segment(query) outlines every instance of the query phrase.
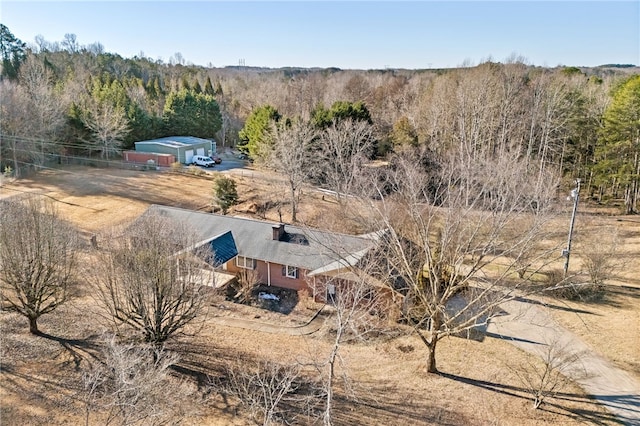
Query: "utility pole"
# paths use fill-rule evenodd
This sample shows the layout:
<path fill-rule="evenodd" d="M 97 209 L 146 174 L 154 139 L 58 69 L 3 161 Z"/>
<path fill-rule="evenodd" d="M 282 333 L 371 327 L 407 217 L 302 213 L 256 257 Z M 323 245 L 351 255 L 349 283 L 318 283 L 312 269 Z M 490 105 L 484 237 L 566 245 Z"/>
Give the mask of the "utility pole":
<path fill-rule="evenodd" d="M 573 197 L 574 201 L 573 209 L 571 219 L 568 237 L 568 241 L 566 249 L 564 249 L 562 253 L 565 258 L 565 261 L 563 273 L 563 277 L 567 278 L 566 277 L 569 265 L 571 245 L 572 241 L 572 237 L 579 198 L 581 180 L 578 178 L 576 181 L 576 187 L 571 192 L 571 197 Z"/>

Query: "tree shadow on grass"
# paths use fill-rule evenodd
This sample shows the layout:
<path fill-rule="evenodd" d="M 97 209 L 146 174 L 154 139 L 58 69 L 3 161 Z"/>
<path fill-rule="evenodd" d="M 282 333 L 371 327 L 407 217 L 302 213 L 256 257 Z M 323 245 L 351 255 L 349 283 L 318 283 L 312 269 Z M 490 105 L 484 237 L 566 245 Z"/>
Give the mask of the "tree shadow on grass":
<path fill-rule="evenodd" d="M 62 407 L 73 410 L 77 409 L 76 403 L 84 388 L 80 379 L 81 372 L 75 369 L 71 372 L 68 363 L 42 362 L 38 360 L 28 365 L 6 363 L 3 359 L 0 370 L 0 387 L 7 392 L 18 397 L 21 402 L 15 409 L 12 415 L 22 423 L 33 416 L 33 408 L 57 411 Z M 47 424 L 43 421 L 32 424 Z M 36 420 L 44 420 L 40 418 Z"/>
<path fill-rule="evenodd" d="M 573 308 L 568 306 L 564 306 L 557 304 L 546 303 L 540 301 L 525 297 L 516 297 L 514 300 L 530 304 L 543 306 L 551 309 L 558 310 L 580 314 L 596 315 L 600 315 L 595 313 L 594 312 L 582 309 Z"/>
<path fill-rule="evenodd" d="M 620 419 L 616 416 L 608 411 L 602 411 L 597 409 L 603 407 L 596 400 L 588 396 L 579 394 L 560 392 L 551 397 L 547 397 L 542 405 L 538 410 L 552 413 L 596 425 L 625 424 L 625 421 Z M 447 373 L 442 372 L 437 373 L 442 377 L 501 394 L 526 400 L 532 400 L 525 388 L 516 386 L 469 378 Z M 562 400 L 583 406 L 594 407 L 593 409 L 587 408 L 570 408 L 562 405 Z"/>
<path fill-rule="evenodd" d="M 541 342 L 537 342 L 532 340 L 509 336 L 497 333 L 489 332 L 485 332 L 486 337 L 490 337 L 494 338 L 508 341 L 512 342 L 516 342 L 527 343 L 537 345 L 547 345 L 547 343 Z"/>
<path fill-rule="evenodd" d="M 406 389 L 401 389 L 391 384 L 382 384 L 376 381 L 360 381 L 349 386 L 349 392 L 342 389 L 335 389 L 332 418 L 335 424 L 355 425 L 360 424 L 382 424 L 394 425 L 398 424 L 417 425 L 460 425 L 473 423 L 457 410 L 440 406 L 437 399 L 425 398 L 423 394 L 408 393 Z M 320 402 L 324 408 L 324 401 Z"/>
<path fill-rule="evenodd" d="M 46 424 L 41 416 L 34 417 L 34 407 L 41 407 L 45 410 L 54 410 L 64 403 L 66 393 L 76 394 L 80 391 L 79 387 L 70 375 L 60 374 L 52 374 L 48 371 L 27 368 L 2 362 L 0 370 L 0 384 L 3 394 L 2 420 L 0 424 L 30 424 Z M 10 404 L 11 399 L 10 394 L 20 402 L 16 404 Z M 6 410 L 5 404 L 11 405 L 10 410 Z"/>
<path fill-rule="evenodd" d="M 71 355 L 75 371 L 80 371 L 81 367 L 81 361 L 90 359 L 99 360 L 100 359 L 98 355 L 100 353 L 101 347 L 99 343 L 99 335 L 92 335 L 82 339 L 69 339 L 40 332 L 38 336 L 58 343 Z M 67 362 L 62 365 L 66 366 Z"/>

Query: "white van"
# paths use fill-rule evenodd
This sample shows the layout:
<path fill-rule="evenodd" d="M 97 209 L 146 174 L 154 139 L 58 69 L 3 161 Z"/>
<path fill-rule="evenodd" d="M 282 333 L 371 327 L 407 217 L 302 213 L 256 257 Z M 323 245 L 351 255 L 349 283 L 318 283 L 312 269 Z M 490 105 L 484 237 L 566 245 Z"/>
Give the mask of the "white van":
<path fill-rule="evenodd" d="M 194 155 L 192 159 L 192 164 L 207 167 L 213 167 L 215 164 L 214 160 L 210 157 L 208 156 L 198 155 Z"/>

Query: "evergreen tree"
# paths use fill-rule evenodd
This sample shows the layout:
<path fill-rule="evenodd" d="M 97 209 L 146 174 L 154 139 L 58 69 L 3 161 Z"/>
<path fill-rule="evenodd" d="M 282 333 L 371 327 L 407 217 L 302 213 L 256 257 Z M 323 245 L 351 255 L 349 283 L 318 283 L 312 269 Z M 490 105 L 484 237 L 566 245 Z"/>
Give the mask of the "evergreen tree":
<path fill-rule="evenodd" d="M 0 53 L 2 61 L 2 66 L 1 75 L 10 79 L 17 79 L 20 64 L 25 60 L 26 56 L 25 50 L 26 48 L 26 44 L 14 36 L 8 28 L 4 24 L 0 24 Z"/>
<path fill-rule="evenodd" d="M 624 189 L 626 213 L 630 214 L 636 212 L 640 193 L 640 75 L 635 75 L 629 79 L 614 92 L 612 101 L 604 114 L 604 125 L 597 148 L 599 162 L 594 169 L 603 178 L 622 185 Z"/>
<path fill-rule="evenodd" d="M 414 147 L 418 145 L 418 138 L 417 133 L 415 127 L 411 124 L 406 116 L 402 116 L 395 122 L 393 126 L 393 130 L 391 135 L 391 139 L 394 145 L 399 146 L 414 146 Z"/>
<path fill-rule="evenodd" d="M 147 95 L 150 99 L 157 99 L 158 97 L 158 93 L 156 92 L 155 79 L 149 79 L 146 84 L 145 87 L 145 91 Z"/>
<path fill-rule="evenodd" d="M 215 94 L 217 96 L 221 96 L 224 94 L 223 91 L 223 89 L 220 80 L 218 80 L 216 81 Z"/>
<path fill-rule="evenodd" d="M 192 90 L 191 89 L 191 86 L 187 78 L 187 76 L 183 76 L 181 80 L 181 89 L 188 91 Z"/>
<path fill-rule="evenodd" d="M 197 78 L 193 86 L 193 89 L 192 89 L 194 93 L 198 94 L 202 93 L 202 88 Z"/>
<path fill-rule="evenodd" d="M 324 129 L 331 125 L 333 121 L 337 122 L 349 119 L 356 121 L 364 121 L 370 124 L 373 123 L 370 113 L 364 103 L 359 101 L 354 103 L 346 101 L 337 101 L 333 103 L 330 109 L 326 109 L 323 105 L 318 105 L 312 113 L 312 121 L 317 128 Z"/>
<path fill-rule="evenodd" d="M 222 209 L 223 214 L 227 213 L 230 207 L 238 203 L 238 196 L 236 184 L 234 180 L 227 177 L 222 176 L 217 178 L 214 184 L 214 198 L 219 207 Z"/>
<path fill-rule="evenodd" d="M 247 152 L 252 156 L 256 158 L 262 158 L 268 153 L 269 149 L 273 144 L 272 135 L 272 124 L 280 121 L 281 116 L 275 108 L 269 105 L 264 105 L 253 110 L 247 119 L 243 128 L 239 133 L 240 143 L 240 148 L 243 152 Z"/>
<path fill-rule="evenodd" d="M 218 104 L 212 96 L 201 93 L 197 94 L 187 90 L 180 90 L 182 91 L 170 93 L 167 97 L 163 114 L 166 135 L 187 135 L 205 138 L 213 138 L 215 134 L 221 127 L 222 120 Z"/>
<path fill-rule="evenodd" d="M 212 86 L 211 80 L 209 76 L 207 76 L 204 89 L 204 94 L 212 96 L 216 95 Z"/>

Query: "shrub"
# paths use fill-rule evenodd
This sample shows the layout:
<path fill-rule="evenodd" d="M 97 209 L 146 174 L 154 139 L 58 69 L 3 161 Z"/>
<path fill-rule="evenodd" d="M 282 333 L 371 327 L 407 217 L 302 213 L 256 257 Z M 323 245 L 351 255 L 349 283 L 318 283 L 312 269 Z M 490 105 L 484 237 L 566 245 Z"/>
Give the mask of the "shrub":
<path fill-rule="evenodd" d="M 214 184 L 214 200 L 222 210 L 223 214 L 227 213 L 230 207 L 238 203 L 238 196 L 236 184 L 233 179 L 222 176 L 222 177 L 217 178 Z"/>
<path fill-rule="evenodd" d="M 187 167 L 187 173 L 196 176 L 201 176 L 206 174 L 207 173 L 198 167 L 193 165 L 191 165 Z"/>
<path fill-rule="evenodd" d="M 605 291 L 604 286 L 600 283 L 593 283 L 583 275 L 572 275 L 564 278 L 563 270 L 557 269 L 553 269 L 546 273 L 547 278 L 546 282 L 546 286 L 549 290 L 550 295 L 559 298 L 567 300 L 596 301 L 602 299 Z"/>

